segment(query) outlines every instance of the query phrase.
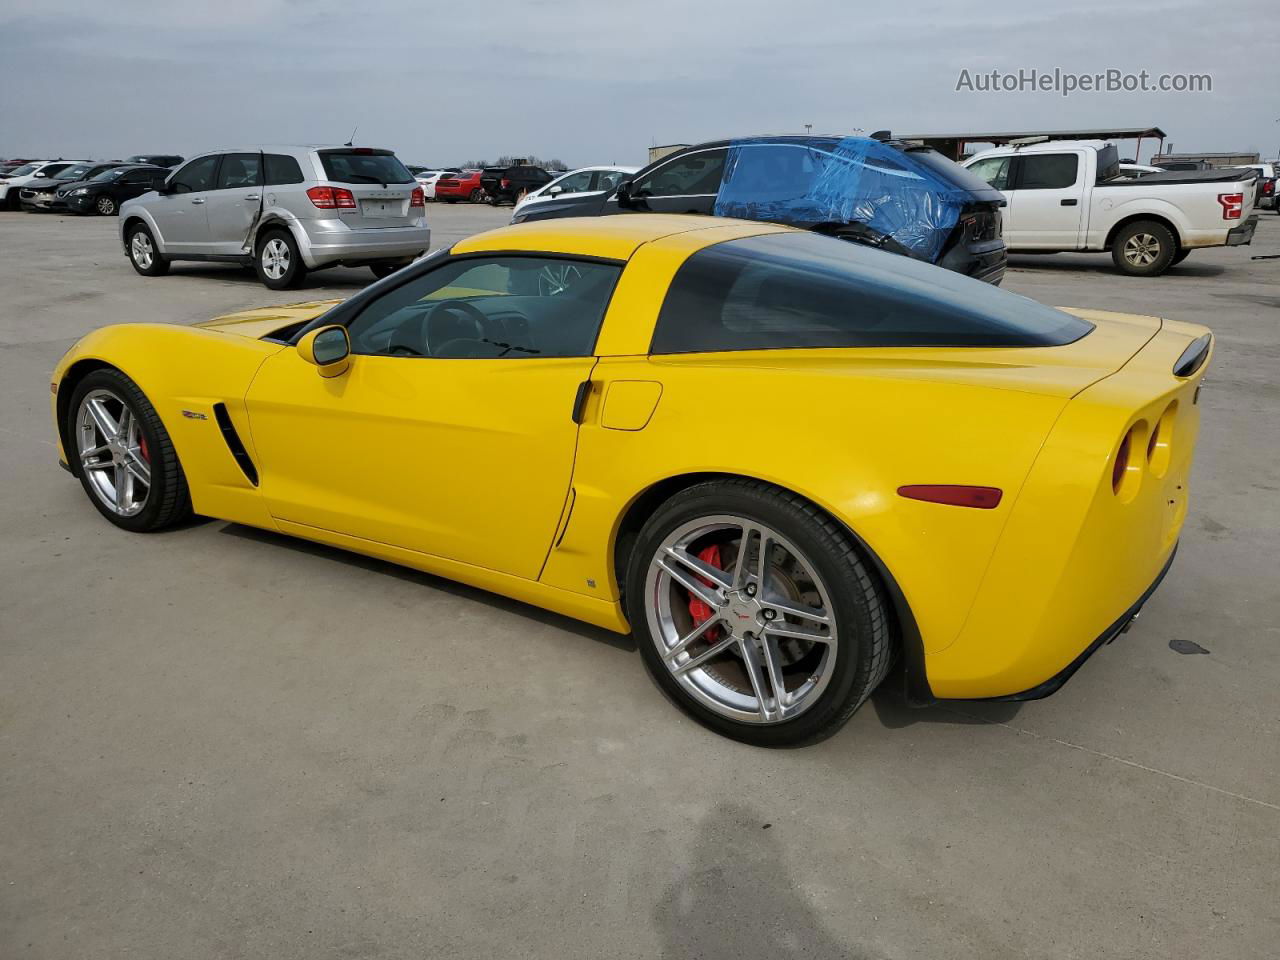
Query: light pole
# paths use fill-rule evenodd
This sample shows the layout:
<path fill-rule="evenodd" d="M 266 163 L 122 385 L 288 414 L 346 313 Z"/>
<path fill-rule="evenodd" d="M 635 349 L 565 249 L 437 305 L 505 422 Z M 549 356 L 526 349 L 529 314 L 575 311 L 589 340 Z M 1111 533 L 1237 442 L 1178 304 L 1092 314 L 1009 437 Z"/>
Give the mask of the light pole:
<path fill-rule="evenodd" d="M 812 124 L 806 123 L 804 125 L 806 132 L 806 136 L 810 135 L 812 127 Z"/>

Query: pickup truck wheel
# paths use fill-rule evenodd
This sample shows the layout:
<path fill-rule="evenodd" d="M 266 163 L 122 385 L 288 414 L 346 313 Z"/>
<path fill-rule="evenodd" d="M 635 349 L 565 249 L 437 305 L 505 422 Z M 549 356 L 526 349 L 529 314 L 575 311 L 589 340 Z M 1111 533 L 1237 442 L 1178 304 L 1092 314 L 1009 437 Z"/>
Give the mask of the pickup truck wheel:
<path fill-rule="evenodd" d="M 1162 224 L 1152 221 L 1137 221 L 1121 229 L 1114 239 L 1112 247 L 1113 262 L 1122 273 L 1137 276 L 1155 276 L 1164 272 L 1171 264 L 1177 250 L 1177 243 L 1171 231 Z"/>
<path fill-rule="evenodd" d="M 266 232 L 259 240 L 255 256 L 255 268 L 259 279 L 268 289 L 279 290 L 287 289 L 297 286 L 305 277 L 307 269 L 301 258 L 295 241 L 287 230 L 276 229 Z"/>

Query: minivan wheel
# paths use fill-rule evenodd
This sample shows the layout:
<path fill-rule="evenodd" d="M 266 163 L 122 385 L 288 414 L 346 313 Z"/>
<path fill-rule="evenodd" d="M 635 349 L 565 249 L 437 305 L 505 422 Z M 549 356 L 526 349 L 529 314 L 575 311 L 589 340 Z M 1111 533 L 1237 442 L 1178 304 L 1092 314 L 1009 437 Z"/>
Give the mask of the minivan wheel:
<path fill-rule="evenodd" d="M 138 223 L 131 228 L 128 234 L 127 248 L 130 261 L 136 271 L 141 275 L 151 277 L 165 275 L 169 269 L 169 261 L 159 253 L 152 234 L 144 224 Z"/>
<path fill-rule="evenodd" d="M 1177 243 L 1173 234 L 1166 226 L 1154 221 L 1137 221 L 1121 229 L 1114 239 L 1112 245 L 1113 262 L 1120 272 L 1134 276 L 1156 276 L 1164 272 L 1170 265 L 1177 251 Z"/>
<path fill-rule="evenodd" d="M 838 730 L 886 676 L 894 650 L 885 601 L 877 579 L 841 526 L 801 497 L 767 484 L 744 479 L 705 482 L 685 489 L 664 503 L 644 525 L 627 560 L 626 611 L 646 667 L 662 691 L 686 713 L 712 730 L 741 741 L 762 746 L 791 746 L 820 740 Z"/>
<path fill-rule="evenodd" d="M 113 198 L 107 195 L 103 195 L 98 197 L 95 203 L 95 210 L 99 215 L 108 216 L 113 216 L 117 214 L 117 205 Z"/>
<path fill-rule="evenodd" d="M 276 229 L 267 232 L 259 239 L 255 256 L 255 268 L 259 279 L 268 289 L 279 290 L 294 288 L 304 279 L 307 269 L 301 258 L 295 240 L 287 230 Z"/>

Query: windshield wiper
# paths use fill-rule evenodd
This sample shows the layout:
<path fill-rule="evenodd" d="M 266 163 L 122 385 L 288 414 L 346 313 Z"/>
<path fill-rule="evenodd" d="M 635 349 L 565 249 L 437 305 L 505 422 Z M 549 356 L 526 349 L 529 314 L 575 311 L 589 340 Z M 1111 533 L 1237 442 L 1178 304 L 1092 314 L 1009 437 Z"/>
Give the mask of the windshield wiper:
<path fill-rule="evenodd" d="M 363 182 L 375 182 L 385 187 L 386 186 L 385 182 L 378 178 L 370 175 L 355 173 L 349 173 L 346 175 L 350 178 L 358 178 Z M 346 182 L 354 182 L 350 180 Z"/>

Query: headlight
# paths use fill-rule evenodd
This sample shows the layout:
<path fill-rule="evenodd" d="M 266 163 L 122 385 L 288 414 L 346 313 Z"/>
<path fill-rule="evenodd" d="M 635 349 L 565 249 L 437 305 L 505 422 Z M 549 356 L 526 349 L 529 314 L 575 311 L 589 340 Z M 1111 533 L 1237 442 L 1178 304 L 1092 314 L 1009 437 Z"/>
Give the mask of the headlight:
<path fill-rule="evenodd" d="M 72 191 L 70 195 L 74 196 L 85 195 L 89 193 L 89 188 L 79 188 Z"/>

